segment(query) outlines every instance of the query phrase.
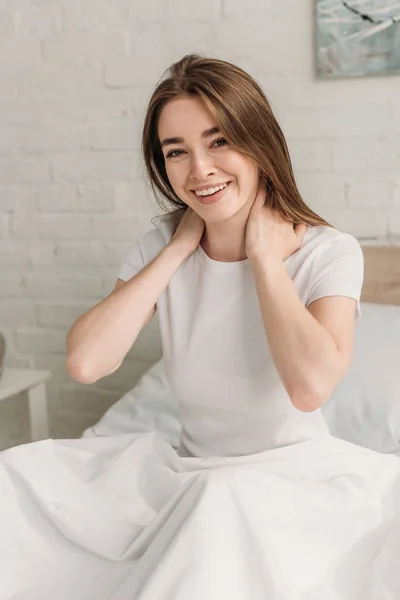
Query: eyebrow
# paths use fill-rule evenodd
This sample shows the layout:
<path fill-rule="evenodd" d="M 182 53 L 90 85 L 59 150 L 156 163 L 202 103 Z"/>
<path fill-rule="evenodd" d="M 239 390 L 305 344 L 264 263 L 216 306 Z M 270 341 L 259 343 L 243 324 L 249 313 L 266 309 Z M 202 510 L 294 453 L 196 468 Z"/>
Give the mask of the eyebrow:
<path fill-rule="evenodd" d="M 180 143 L 184 143 L 184 139 L 181 137 L 171 137 L 173 138 L 168 138 L 164 139 L 161 143 L 161 148 L 167 145 L 170 145 Z M 202 132 L 201 136 L 202 138 L 206 138 L 217 133 L 220 133 L 220 129 L 217 127 L 213 127 L 211 128 L 206 130 Z"/>

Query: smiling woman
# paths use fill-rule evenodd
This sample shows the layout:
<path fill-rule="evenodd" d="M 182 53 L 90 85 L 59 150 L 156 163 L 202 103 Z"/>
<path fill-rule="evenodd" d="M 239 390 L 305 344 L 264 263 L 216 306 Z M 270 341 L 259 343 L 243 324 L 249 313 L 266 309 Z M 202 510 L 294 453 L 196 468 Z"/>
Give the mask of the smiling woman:
<path fill-rule="evenodd" d="M 228 62 L 189 54 L 169 68 L 167 76 L 157 87 L 150 100 L 143 127 L 142 145 L 147 174 L 159 205 L 178 222 L 188 206 L 205 221 L 205 230 L 201 243 L 202 249 L 215 260 L 228 261 L 243 260 L 247 258 L 245 235 L 246 224 L 259 187 L 267 191 L 265 202 L 278 216 L 295 227 L 301 223 L 311 226 L 331 226 L 325 220 L 314 212 L 303 200 L 296 185 L 287 144 L 266 97 L 259 85 L 244 71 Z"/>
<path fill-rule="evenodd" d="M 169 101 L 164 107 L 160 115 L 158 129 L 165 160 L 165 169 L 168 180 L 176 195 L 203 218 L 206 224 L 205 242 L 213 253 L 223 234 L 224 245 L 228 253 L 231 245 L 233 254 L 239 237 L 234 232 L 243 231 L 259 184 L 259 172 L 256 163 L 227 142 L 225 138 L 220 137 L 220 129 L 216 126 L 208 126 L 214 122 L 214 117 L 198 97 L 184 95 Z M 173 131 L 185 131 L 184 137 L 170 136 Z M 207 210 L 210 206 L 215 207 L 213 211 Z M 222 224 L 225 230 L 222 235 L 221 228 Z"/>
<path fill-rule="evenodd" d="M 207 189 L 213 185 L 231 181 L 235 183 L 228 192 L 238 194 L 235 205 L 225 214 L 225 218 L 232 215 L 247 203 L 247 209 L 259 185 L 258 177 L 268 190 L 267 203 L 285 219 L 294 223 L 306 223 L 310 225 L 329 225 L 325 220 L 308 207 L 301 197 L 295 181 L 289 151 L 283 134 L 264 92 L 254 79 L 238 67 L 226 61 L 194 55 L 187 55 L 169 68 L 166 78 L 157 86 L 150 100 L 143 127 L 142 146 L 147 173 L 155 195 L 161 207 L 178 215 L 191 204 L 192 196 L 189 192 L 194 189 Z M 208 214 L 208 218 L 215 220 L 215 216 Z"/>
<path fill-rule="evenodd" d="M 224 61 L 191 54 L 172 66 L 166 79 L 158 84 L 149 102 L 142 138 L 146 167 L 154 190 L 166 199 L 167 209 L 152 229 L 135 241 L 121 265 L 114 291 L 77 320 L 67 337 L 70 374 L 86 384 L 117 370 L 146 322 L 158 313 L 165 369 L 170 389 L 179 404 L 181 429 L 178 449 L 172 447 L 157 433 L 137 433 L 106 438 L 48 441 L 9 450 L 1 458 L 0 530 L 1 600 L 12 598 L 75 600 L 180 600 L 293 598 L 371 598 L 370 590 L 388 590 L 399 599 L 398 562 L 400 539 L 400 461 L 332 437 L 320 409 L 349 366 L 363 278 L 363 254 L 357 239 L 330 226 L 306 205 L 297 189 L 284 136 L 259 85 L 241 69 Z"/>

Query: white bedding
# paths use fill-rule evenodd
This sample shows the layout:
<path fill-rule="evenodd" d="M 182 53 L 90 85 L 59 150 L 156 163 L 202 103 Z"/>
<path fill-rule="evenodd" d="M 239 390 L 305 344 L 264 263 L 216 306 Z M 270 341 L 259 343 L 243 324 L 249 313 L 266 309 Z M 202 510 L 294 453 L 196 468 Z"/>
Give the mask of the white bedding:
<path fill-rule="evenodd" d="M 266 600 L 399 600 L 400 590 L 400 460 L 329 436 L 244 457 L 182 458 L 156 432 L 74 440 L 48 440 L 14 448 L 1 453 L 0 538 L 1 600 L 221 600 Z"/>
<path fill-rule="evenodd" d="M 178 447 L 180 429 L 177 406 L 164 377 L 162 362 L 156 364 L 102 419 L 77 440 L 49 440 L 12 448 L 0 454 L 0 600 L 213 600 L 400 600 L 400 465 L 397 375 L 386 377 L 382 369 L 394 366 L 390 361 L 376 362 L 375 357 L 373 367 L 383 376 L 381 384 L 360 392 L 354 397 L 345 394 L 330 416 L 343 433 L 382 447 L 382 453 L 330 436 L 241 457 L 192 458 L 179 456 L 173 446 Z M 371 319 L 374 327 L 381 328 L 382 320 Z M 392 342 L 398 342 L 392 321 Z M 380 396 L 368 395 L 372 389 Z"/>

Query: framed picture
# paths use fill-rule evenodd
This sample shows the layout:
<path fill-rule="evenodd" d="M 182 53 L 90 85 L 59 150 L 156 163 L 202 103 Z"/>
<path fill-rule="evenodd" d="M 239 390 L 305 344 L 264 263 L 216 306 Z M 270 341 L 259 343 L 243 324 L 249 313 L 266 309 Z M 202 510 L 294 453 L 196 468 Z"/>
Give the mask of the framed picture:
<path fill-rule="evenodd" d="M 400 1 L 392 0 L 316 0 L 316 12 L 317 76 L 323 78 L 381 75 L 400 73 Z"/>

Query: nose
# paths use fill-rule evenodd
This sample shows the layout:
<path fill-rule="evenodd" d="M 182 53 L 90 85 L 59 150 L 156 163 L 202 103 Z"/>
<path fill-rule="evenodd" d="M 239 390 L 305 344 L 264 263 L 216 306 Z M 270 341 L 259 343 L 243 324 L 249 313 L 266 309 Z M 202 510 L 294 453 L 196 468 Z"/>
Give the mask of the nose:
<path fill-rule="evenodd" d="M 209 176 L 215 174 L 217 170 L 212 156 L 211 156 L 206 152 L 195 154 L 197 155 L 192 154 L 191 161 L 190 175 L 193 180 L 199 180 L 204 181 Z"/>

